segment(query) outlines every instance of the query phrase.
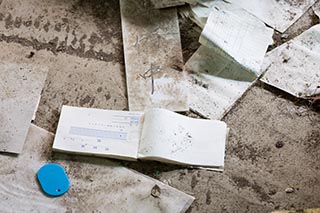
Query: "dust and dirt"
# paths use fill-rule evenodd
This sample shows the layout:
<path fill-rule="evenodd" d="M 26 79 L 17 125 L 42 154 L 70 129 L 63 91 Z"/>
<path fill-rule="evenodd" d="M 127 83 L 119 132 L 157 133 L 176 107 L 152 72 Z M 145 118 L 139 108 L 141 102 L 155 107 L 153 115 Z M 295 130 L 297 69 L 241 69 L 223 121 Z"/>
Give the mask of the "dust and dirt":
<path fill-rule="evenodd" d="M 314 130 L 310 132 L 306 138 L 305 137 L 304 143 L 306 147 L 306 151 L 307 153 L 316 152 L 320 153 L 320 131 L 319 131 Z"/>
<path fill-rule="evenodd" d="M 58 52 L 62 52 L 84 58 L 90 58 L 110 62 L 116 62 L 123 63 L 123 52 L 121 42 L 114 42 L 122 38 L 121 37 L 120 9 L 118 1 L 104 1 L 97 0 L 93 1 L 75 1 L 67 16 L 53 21 L 47 18 L 46 15 L 53 15 L 48 13 L 48 10 L 44 10 L 41 15 L 36 16 L 22 17 L 12 14 L 10 10 L 6 11 L 0 11 L 0 21 L 3 21 L 5 29 L 12 31 L 20 30 L 22 32 L 26 30 L 30 32 L 35 31 L 40 31 L 46 37 L 52 39 L 44 39 L 43 36 L 38 37 L 36 36 L 29 37 L 22 34 L 16 34 L 0 33 L 0 41 L 4 41 L 8 43 L 14 42 L 28 47 L 32 47 L 36 50 L 47 50 L 57 54 Z M 78 30 L 78 24 L 75 24 L 68 18 L 73 16 L 78 17 L 83 15 L 91 17 L 98 30 L 95 32 L 83 33 Z M 115 43 L 113 52 L 108 52 L 95 48 L 99 44 L 106 44 L 109 43 Z M 52 35 L 56 34 L 60 32 L 60 36 L 52 37 Z M 65 36 L 61 36 L 63 32 Z M 107 24 L 111 22 L 113 24 Z"/>
<path fill-rule="evenodd" d="M 64 53 L 83 58 L 107 62 L 115 61 L 123 64 L 123 56 L 119 7 L 118 1 L 114 0 L 109 1 L 99 0 L 88 1 L 82 0 L 76 2 L 69 12 L 73 14 L 88 14 L 99 29 L 94 33 L 79 35 L 70 17 L 61 17 L 58 22 L 48 21 L 43 21 L 44 17 L 38 16 L 31 19 L 18 16 L 11 13 L 0 13 L 0 21 L 5 24 L 7 32 L 24 28 L 35 29 L 49 33 L 64 33 L 69 36 L 67 40 L 55 37 L 45 42 L 36 37 L 32 39 L 23 37 L 20 35 L 0 33 L 0 41 L 8 43 L 18 43 L 23 46 L 32 47 L 36 50 L 47 50 L 57 55 Z M 208 189 L 207 185 L 200 184 L 200 180 L 207 178 L 199 173 L 188 172 L 184 167 L 154 162 L 131 162 L 119 161 L 125 166 L 135 169 L 147 175 L 160 179 L 163 173 L 177 174 L 178 178 L 176 184 L 181 183 L 194 190 L 196 198 L 204 195 L 202 201 L 196 200 L 189 212 L 208 212 L 214 208 L 222 210 L 224 204 L 245 209 L 244 205 L 237 204 L 238 200 L 228 199 L 227 204 L 222 202 L 217 205 L 211 193 L 217 193 L 215 180 L 212 188 Z M 43 100 L 42 105 L 51 105 L 49 116 L 45 116 L 46 110 L 42 110 L 40 116 L 45 118 L 50 130 L 54 130 L 58 121 L 60 110 L 57 105 L 45 102 L 51 99 L 65 103 L 76 103 L 86 106 L 97 106 L 97 101 L 93 93 L 99 93 L 104 95 L 103 99 L 110 102 L 122 101 L 113 97 L 115 93 L 110 90 L 111 85 L 98 85 L 90 93 L 80 86 L 73 89 L 83 91 L 73 100 L 65 93 L 54 91 L 55 94 Z M 227 156 L 234 155 L 240 163 L 247 162 L 259 164 L 261 159 L 268 157 L 268 153 L 277 148 L 277 141 L 270 141 L 270 147 L 262 147 L 258 145 L 246 143 L 246 137 L 250 138 L 251 132 L 244 132 L 245 136 L 234 140 L 227 147 Z M 81 167 L 82 163 L 96 164 L 94 159 L 86 158 L 79 160 L 78 156 L 54 154 L 50 160 L 54 162 L 61 160 L 67 160 L 70 165 L 67 170 L 73 178 L 86 184 L 95 184 L 96 180 L 90 175 L 102 172 L 89 166 Z M 196 26 L 188 20 L 179 17 L 184 60 L 185 62 L 199 46 L 198 39 L 200 32 L 196 30 Z M 248 190 L 254 192 L 261 201 L 267 201 L 272 200 L 272 195 L 276 194 L 276 190 L 266 189 L 254 181 L 254 178 L 244 177 L 239 174 L 230 177 L 236 187 L 243 191 Z M 306 154 L 315 153 L 320 148 L 319 133 L 315 128 L 303 141 Z M 87 199 L 87 194 L 94 194 L 89 190 L 82 190 L 75 188 L 69 192 L 80 201 Z M 116 50 L 112 53 L 96 49 L 103 41 L 112 42 Z M 273 48 L 283 43 L 297 34 L 290 33 L 287 38 L 276 32 L 276 43 Z M 296 205 L 302 207 L 307 205 L 307 201 L 311 202 L 310 194 L 301 195 L 301 202 Z M 296 103 L 297 100 L 289 97 L 284 93 L 270 89 L 275 96 L 280 96 Z M 304 177 L 310 180 L 310 187 L 319 183 L 316 177 Z M 265 113 L 263 110 L 258 112 L 251 110 L 252 115 L 258 117 Z M 230 114 L 237 114 L 238 118 L 228 121 L 232 124 L 242 117 L 235 111 Z M 99 69 L 103 69 L 107 67 L 90 67 L 85 73 Z M 117 182 L 112 186 L 121 191 L 120 185 L 126 182 Z M 199 116 L 191 112 L 181 113 L 199 119 Z M 218 197 L 223 197 L 229 189 L 225 188 Z M 319 19 L 312 15 L 313 23 L 319 23 Z M 32 60 L 37 57 L 38 52 L 34 51 L 35 55 L 28 60 Z M 264 100 L 265 95 L 256 95 L 259 99 Z M 250 101 L 252 97 L 245 97 L 244 101 Z M 233 128 L 242 128 L 243 124 L 239 124 Z M 298 105 L 304 105 L 307 103 L 298 101 Z M 52 93 L 53 89 L 49 86 L 48 93 Z M 110 174 L 105 173 L 102 177 L 107 178 Z M 50 155 L 49 150 L 42 155 Z M 54 84 L 54 79 L 47 84 Z M 306 27 L 296 33 L 300 34 Z M 299 1 L 293 1 L 294 4 L 299 4 Z M 237 103 L 243 106 L 242 100 Z M 210 177 L 210 172 L 204 172 L 206 174 Z M 128 182 L 127 184 L 134 184 L 137 182 Z M 287 144 L 278 151 L 285 149 Z M 99 193 L 106 189 L 102 187 Z M 307 167 L 315 164 L 311 162 Z M 121 99 L 127 98 L 125 94 Z M 112 20 L 115 24 L 109 24 Z M 264 137 L 270 137 L 267 133 Z M 78 160 L 79 163 L 71 163 Z M 237 170 L 231 166 L 231 170 Z M 0 0 L 1 5 L 4 0 Z M 63 70 L 63 66 L 58 69 Z"/>
<path fill-rule="evenodd" d="M 249 180 L 244 177 L 240 176 L 231 176 L 231 178 L 235 183 L 239 189 L 249 188 L 259 196 L 261 201 L 268 201 L 271 199 L 267 192 L 259 185 L 253 182 L 253 183 L 249 181 Z"/>
<path fill-rule="evenodd" d="M 183 60 L 186 62 L 193 54 L 198 48 L 200 45 L 199 41 L 198 43 L 198 37 L 199 39 L 202 30 L 195 23 L 188 19 L 183 18 L 179 15 L 179 20 L 180 32 L 182 48 L 183 56 Z"/>
<path fill-rule="evenodd" d="M 258 160 L 268 158 L 269 154 L 272 150 L 271 147 L 260 147 L 257 145 L 238 143 L 230 143 L 226 151 L 228 155 L 232 155 L 237 157 L 242 161 L 250 161 L 253 163 L 257 163 Z M 231 131 L 229 138 L 230 136 L 230 140 L 234 140 L 237 141 L 241 140 L 238 136 L 234 135 Z"/>
<path fill-rule="evenodd" d="M 277 31 L 274 32 L 273 38 L 274 42 L 273 44 L 269 46 L 268 51 L 270 51 L 275 48 L 290 40 L 299 35 L 308 29 L 312 26 L 320 23 L 320 19 L 319 18 L 314 12 L 312 8 L 310 8 L 305 14 L 305 15 L 300 18 L 291 26 L 283 33 L 281 33 Z M 293 1 L 288 0 L 287 2 L 294 5 L 298 4 L 299 5 L 300 3 L 304 1 L 299 0 Z"/>

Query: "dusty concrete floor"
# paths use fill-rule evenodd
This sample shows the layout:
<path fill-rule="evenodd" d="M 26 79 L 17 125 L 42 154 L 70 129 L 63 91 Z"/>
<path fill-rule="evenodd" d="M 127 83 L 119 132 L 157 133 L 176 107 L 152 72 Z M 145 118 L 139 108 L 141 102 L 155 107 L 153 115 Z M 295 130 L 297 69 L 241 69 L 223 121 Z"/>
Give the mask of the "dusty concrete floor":
<path fill-rule="evenodd" d="M 250 89 L 246 94 L 224 119 L 231 128 L 226 154 L 225 169 L 223 173 L 189 169 L 157 163 L 147 162 L 130 163 L 124 162 L 120 163 L 157 178 L 185 192 L 192 194 L 196 199 L 189 212 L 267 212 L 277 209 L 298 209 L 320 206 L 320 114 L 314 111 L 305 103 L 301 103 L 275 89 L 258 85 Z M 54 133 L 62 104 L 110 109 L 127 109 L 127 102 L 124 71 L 119 5 L 117 0 L 4 0 L 0 0 L 0 50 L 7 53 L 7 59 L 16 62 L 32 63 L 49 68 L 49 73 L 34 123 Z M 192 27 L 190 22 L 181 19 L 181 34 L 185 61 L 197 47 L 197 37 L 200 33 Z M 319 21 L 310 10 L 304 17 L 288 30 L 289 39 Z M 275 34 L 277 45 L 285 41 Z M 284 191 L 289 187 L 295 189 L 291 194 Z M 35 52 L 31 58 L 30 52 Z"/>

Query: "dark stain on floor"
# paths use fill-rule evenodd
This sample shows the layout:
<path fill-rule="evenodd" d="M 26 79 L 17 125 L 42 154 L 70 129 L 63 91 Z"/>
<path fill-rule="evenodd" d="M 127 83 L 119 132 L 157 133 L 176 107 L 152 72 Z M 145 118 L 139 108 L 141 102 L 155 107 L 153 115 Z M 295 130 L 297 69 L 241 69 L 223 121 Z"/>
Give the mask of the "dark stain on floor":
<path fill-rule="evenodd" d="M 320 153 L 320 130 L 318 131 L 312 130 L 305 139 L 304 142 L 306 148 L 305 149 L 307 153 Z M 320 160 L 320 157 L 319 158 Z"/>
<path fill-rule="evenodd" d="M 191 183 L 191 187 L 193 190 L 198 183 L 199 182 L 196 176 L 196 175 L 193 174 L 192 177 Z"/>
<path fill-rule="evenodd" d="M 258 184 L 254 183 L 252 183 L 244 177 L 240 176 L 234 176 L 236 175 L 232 176 L 231 175 L 231 179 L 235 182 L 236 186 L 240 189 L 249 188 L 255 193 L 257 194 L 261 201 L 268 201 L 271 199 L 267 192 L 260 186 Z"/>
<path fill-rule="evenodd" d="M 209 189 L 206 193 L 206 204 L 209 205 L 210 205 L 212 201 L 211 197 L 211 193 Z"/>

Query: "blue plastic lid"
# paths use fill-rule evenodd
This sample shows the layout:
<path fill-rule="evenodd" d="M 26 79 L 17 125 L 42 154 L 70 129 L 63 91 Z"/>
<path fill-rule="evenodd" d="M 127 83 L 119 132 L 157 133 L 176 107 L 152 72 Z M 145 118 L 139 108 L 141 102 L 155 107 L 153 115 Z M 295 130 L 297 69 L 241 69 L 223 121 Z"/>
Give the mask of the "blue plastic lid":
<path fill-rule="evenodd" d="M 47 164 L 40 168 L 37 174 L 37 177 L 41 187 L 44 192 L 45 193 L 50 196 L 58 196 L 62 195 L 67 192 L 70 186 L 70 182 L 63 167 L 57 164 Z"/>

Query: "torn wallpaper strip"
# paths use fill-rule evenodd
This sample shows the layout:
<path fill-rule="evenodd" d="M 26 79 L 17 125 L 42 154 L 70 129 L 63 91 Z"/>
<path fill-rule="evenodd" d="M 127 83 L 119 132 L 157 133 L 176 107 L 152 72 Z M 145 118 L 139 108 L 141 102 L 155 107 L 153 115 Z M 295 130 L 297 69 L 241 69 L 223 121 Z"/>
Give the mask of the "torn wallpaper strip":
<path fill-rule="evenodd" d="M 183 62 L 179 27 L 177 13 L 175 8 L 163 9 L 161 10 L 153 9 L 150 3 L 144 1 L 128 0 L 120 0 L 125 63 L 127 85 L 129 108 L 132 111 L 143 111 L 146 109 L 154 107 L 163 108 L 174 111 L 188 111 L 188 93 L 185 84 L 185 78 L 181 69 Z"/>
<path fill-rule="evenodd" d="M 278 88 L 294 96 L 304 98 L 319 94 L 320 94 L 320 75 L 319 71 L 320 65 L 320 24 L 319 24 L 312 27 L 295 38 L 280 46 L 268 53 L 264 61 L 263 70 L 266 72 L 261 79 L 261 81 Z"/>
<path fill-rule="evenodd" d="M 55 154 L 52 160 L 51 148 L 53 141 L 54 135 L 36 126 L 31 125 L 26 141 L 23 152 L 17 158 L 12 158 L 12 156 L 0 155 L 0 172 L 1 176 L 0 185 L 0 202 L 1 210 L 5 212 L 15 211 L 16 212 L 30 212 L 34 211 L 43 212 L 66 212 L 70 211 L 91 212 L 93 211 L 102 212 L 120 212 L 185 212 L 193 202 L 194 198 L 180 191 L 151 178 L 120 166 L 110 161 L 106 160 L 87 157 L 76 157 L 63 154 Z M 45 196 L 41 191 L 36 180 L 35 176 L 39 168 L 53 160 L 65 168 L 71 183 L 70 189 L 64 196 L 53 198 Z"/>

